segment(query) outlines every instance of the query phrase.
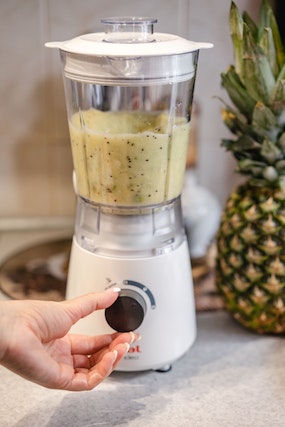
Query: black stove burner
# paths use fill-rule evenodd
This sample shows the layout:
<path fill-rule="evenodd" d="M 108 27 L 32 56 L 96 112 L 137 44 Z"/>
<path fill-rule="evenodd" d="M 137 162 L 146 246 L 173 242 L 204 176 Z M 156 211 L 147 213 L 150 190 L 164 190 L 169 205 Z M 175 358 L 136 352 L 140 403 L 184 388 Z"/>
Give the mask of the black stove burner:
<path fill-rule="evenodd" d="M 14 254 L 4 261 L 0 268 L 0 288 L 5 294 L 14 299 L 35 299 L 59 301 L 65 299 L 66 283 L 68 266 L 71 243 L 71 239 L 64 239 L 55 241 L 47 242 L 27 248 Z"/>

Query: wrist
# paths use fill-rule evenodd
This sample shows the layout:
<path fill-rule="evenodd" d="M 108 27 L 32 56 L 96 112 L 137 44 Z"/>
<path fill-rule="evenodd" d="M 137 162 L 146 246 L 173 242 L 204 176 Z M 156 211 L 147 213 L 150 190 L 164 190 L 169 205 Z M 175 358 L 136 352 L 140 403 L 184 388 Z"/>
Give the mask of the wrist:
<path fill-rule="evenodd" d="M 6 352 L 7 353 L 9 341 L 9 319 L 10 307 L 9 307 L 11 303 L 10 301 L 0 301 L 0 363 L 1 365 L 4 360 Z"/>

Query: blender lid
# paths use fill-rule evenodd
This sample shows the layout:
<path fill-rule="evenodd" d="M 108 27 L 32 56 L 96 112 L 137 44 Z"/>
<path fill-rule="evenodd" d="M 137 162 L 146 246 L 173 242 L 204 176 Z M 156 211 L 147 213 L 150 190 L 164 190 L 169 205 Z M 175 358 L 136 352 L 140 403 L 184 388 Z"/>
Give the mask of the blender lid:
<path fill-rule="evenodd" d="M 104 40 L 105 33 L 93 33 L 80 36 L 70 40 L 59 42 L 47 42 L 44 46 L 51 48 L 56 48 L 71 53 L 87 55 L 127 56 L 156 56 L 178 54 L 193 52 L 202 49 L 213 47 L 213 44 L 209 43 L 191 41 L 174 35 L 162 33 L 153 33 L 155 41 L 151 43 L 150 42 L 144 43 L 141 42 L 127 43 L 118 42 L 120 43 L 109 43 Z"/>
<path fill-rule="evenodd" d="M 201 49 L 213 47 L 213 44 L 209 43 L 190 41 L 179 36 L 165 33 L 153 33 L 153 24 L 158 21 L 152 18 L 132 17 L 113 18 L 105 18 L 100 21 L 105 25 L 105 32 L 87 34 L 76 37 L 70 40 L 59 42 L 49 42 L 44 45 L 50 48 L 57 48 L 63 51 L 70 53 L 92 56 L 111 56 L 118 57 L 141 56 L 157 56 L 181 54 L 193 52 Z"/>

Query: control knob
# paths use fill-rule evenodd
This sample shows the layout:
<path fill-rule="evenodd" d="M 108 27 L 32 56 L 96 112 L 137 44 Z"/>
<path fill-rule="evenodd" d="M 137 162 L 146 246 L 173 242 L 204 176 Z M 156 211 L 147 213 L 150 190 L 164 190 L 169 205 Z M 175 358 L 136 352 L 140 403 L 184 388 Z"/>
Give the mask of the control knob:
<path fill-rule="evenodd" d="M 140 326 L 143 321 L 146 311 L 146 303 L 142 295 L 135 291 L 130 289 L 122 289 L 119 294 L 117 300 L 109 307 L 105 311 L 105 317 L 108 324 L 115 330 L 119 332 L 127 332 L 135 330 Z"/>

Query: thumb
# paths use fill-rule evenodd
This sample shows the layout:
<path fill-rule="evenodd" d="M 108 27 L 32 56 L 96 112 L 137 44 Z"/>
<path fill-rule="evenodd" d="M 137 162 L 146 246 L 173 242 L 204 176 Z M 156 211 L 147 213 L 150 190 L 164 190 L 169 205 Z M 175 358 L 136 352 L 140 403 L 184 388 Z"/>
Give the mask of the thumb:
<path fill-rule="evenodd" d="M 72 324 L 76 323 L 78 320 L 90 314 L 96 310 L 98 310 L 106 308 L 113 304 L 116 300 L 121 289 L 116 287 L 100 293 L 91 293 L 80 296 L 73 299 L 64 301 L 61 303 L 64 307 L 65 312 L 70 318 Z"/>

